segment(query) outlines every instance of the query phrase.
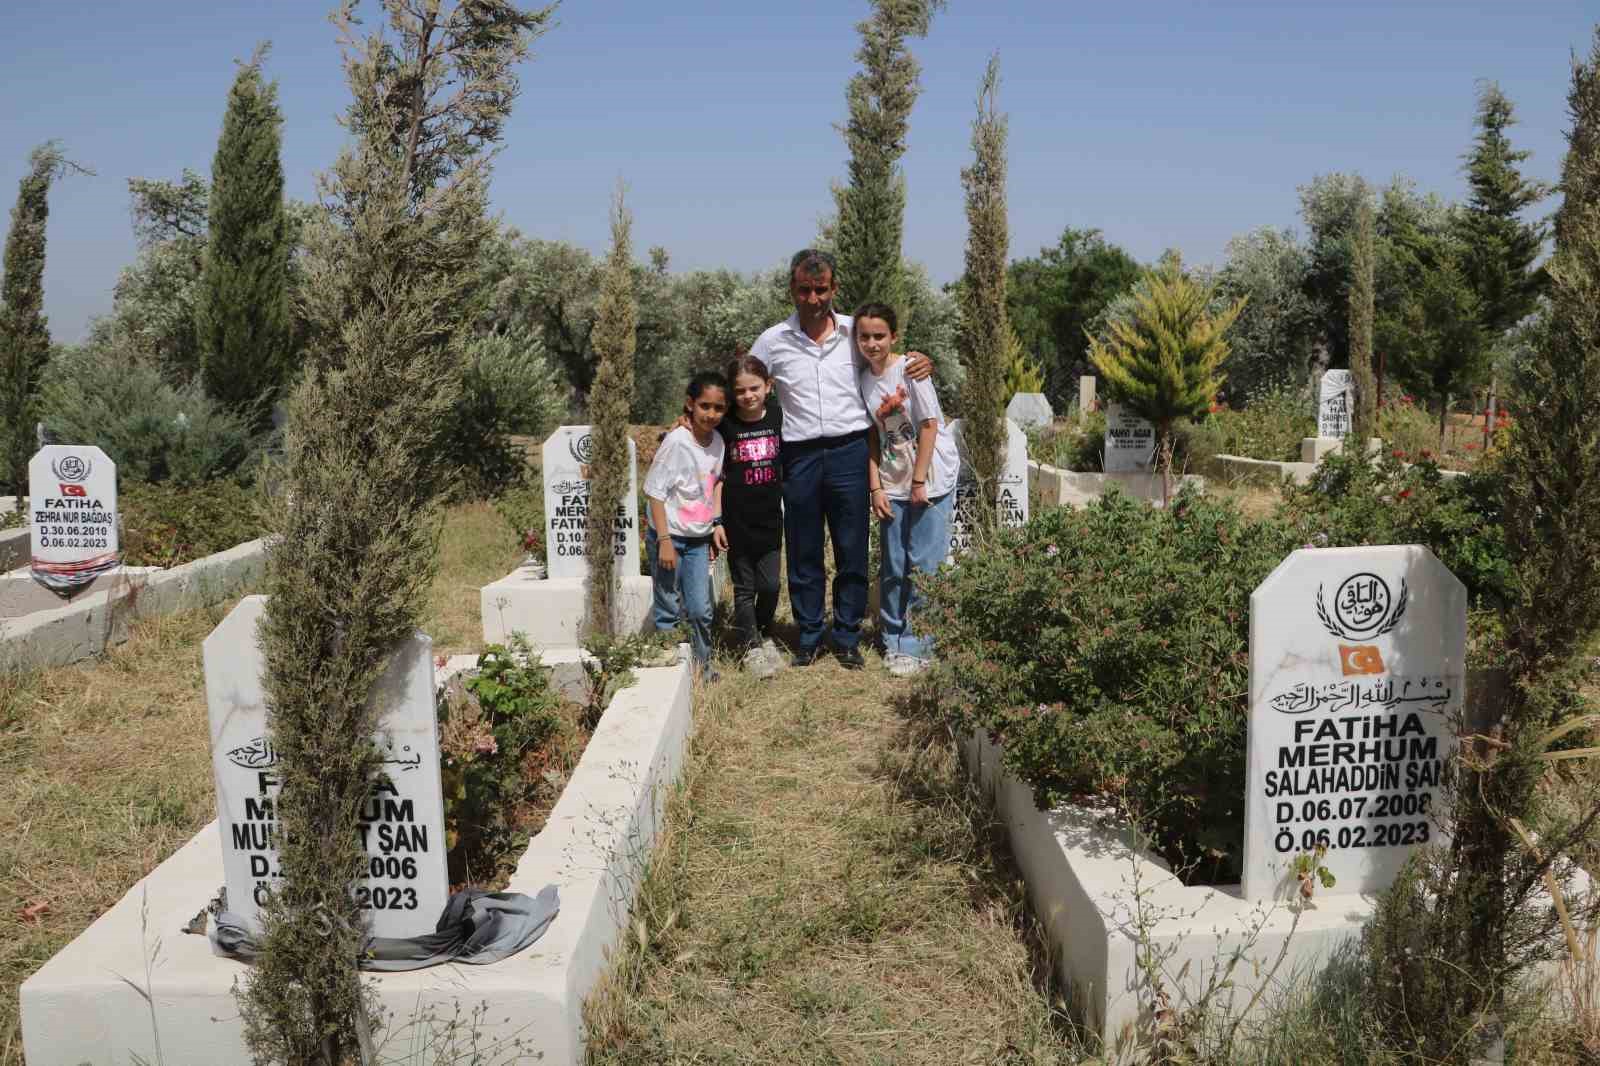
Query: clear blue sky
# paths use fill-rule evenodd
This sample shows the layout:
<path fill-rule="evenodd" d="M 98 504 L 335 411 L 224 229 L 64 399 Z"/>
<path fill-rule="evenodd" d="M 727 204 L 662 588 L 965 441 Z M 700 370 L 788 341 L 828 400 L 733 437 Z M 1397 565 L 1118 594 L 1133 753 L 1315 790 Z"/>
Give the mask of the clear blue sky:
<path fill-rule="evenodd" d="M 1264 224 L 1297 224 L 1297 187 L 1319 173 L 1346 169 L 1380 181 L 1402 172 L 1449 198 L 1462 195 L 1460 157 L 1471 139 L 1475 79 L 1496 79 L 1519 110 L 1514 142 L 1533 151 L 1531 174 L 1553 179 L 1562 153 L 1570 54 L 1587 49 L 1599 11 L 1590 0 L 1455 0 L 1087 3 L 1064 0 L 952 0 L 927 40 L 917 43 L 925 90 L 911 121 L 906 251 L 945 282 L 960 273 L 965 229 L 959 170 L 968 160 L 975 87 L 991 50 L 1002 56 L 1001 106 L 1010 116 L 1010 214 L 1013 257 L 1034 254 L 1066 226 L 1097 227 L 1145 261 L 1174 246 L 1193 262 L 1219 262 L 1228 237 Z M 846 156 L 836 130 L 866 0 L 725 1 L 567 0 L 522 75 L 523 87 L 495 175 L 494 203 L 523 232 L 603 248 L 609 191 L 619 175 L 629 183 L 638 244 L 668 247 L 675 268 L 771 266 L 812 236 Z M 306 198 L 343 139 L 335 120 L 347 98 L 326 0 L 86 0 L 71 4 L 36 1 L 12 8 L 0 52 L 8 99 L 0 117 L 0 204 L 10 205 L 30 147 L 54 137 L 98 176 L 66 178 L 52 195 L 46 305 L 57 340 L 79 340 L 90 317 L 109 310 L 116 273 L 134 257 L 125 179 L 177 176 L 185 166 L 208 174 L 234 62 L 266 37 L 285 115 L 284 162 L 290 195 Z"/>

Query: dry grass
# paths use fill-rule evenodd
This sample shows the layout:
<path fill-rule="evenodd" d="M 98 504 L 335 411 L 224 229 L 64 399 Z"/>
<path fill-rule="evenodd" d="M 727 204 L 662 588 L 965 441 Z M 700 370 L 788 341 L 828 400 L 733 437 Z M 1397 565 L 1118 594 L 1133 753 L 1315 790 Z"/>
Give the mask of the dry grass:
<path fill-rule="evenodd" d="M 948 745 L 923 738 L 887 705 L 899 685 L 876 664 L 852 674 L 829 661 L 764 684 L 730 671 L 697 700 L 697 733 L 685 790 L 678 797 L 635 915 L 634 929 L 589 1009 L 592 1063 L 1072 1063 L 1079 1058 L 1042 976 L 1049 968 L 1032 942 L 1019 882 L 1000 836 L 970 792 Z"/>
<path fill-rule="evenodd" d="M 101 660 L 38 673 L 0 676 L 0 919 L 0 1065 L 22 1063 L 16 988 L 24 979 L 214 816 L 200 650 L 200 642 L 233 604 L 216 608 L 138 622 L 132 639 Z"/>
<path fill-rule="evenodd" d="M 1270 516 L 1282 499 L 1282 493 L 1279 489 L 1250 483 L 1229 484 L 1219 479 L 1208 479 L 1205 490 L 1208 495 L 1219 499 L 1231 501 L 1247 518 L 1258 519 Z"/>
<path fill-rule="evenodd" d="M 138 622 L 130 640 L 101 659 L 30 674 L 0 674 L 0 1066 L 22 1064 L 17 986 L 214 816 L 200 643 L 236 600 L 218 607 Z M 477 587 L 508 572 L 520 556 L 509 528 L 488 504 L 464 504 L 451 509 L 441 547 L 440 568 L 425 625 L 443 652 L 476 649 L 481 642 Z"/>
<path fill-rule="evenodd" d="M 439 571 L 433 586 L 423 630 L 434 638 L 436 653 L 449 654 L 476 651 L 483 645 L 479 591 L 482 586 L 507 575 L 523 557 L 515 532 L 488 502 L 458 504 L 449 511 L 439 553 Z"/>

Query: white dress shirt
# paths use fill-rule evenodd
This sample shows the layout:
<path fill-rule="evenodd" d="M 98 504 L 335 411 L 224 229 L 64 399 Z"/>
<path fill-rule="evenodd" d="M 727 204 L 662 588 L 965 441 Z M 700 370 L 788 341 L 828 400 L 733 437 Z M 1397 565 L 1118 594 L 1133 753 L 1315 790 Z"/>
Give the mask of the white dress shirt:
<path fill-rule="evenodd" d="M 835 331 L 819 345 L 801 329 L 797 314 L 763 332 L 749 352 L 763 361 L 774 379 L 783 416 L 782 440 L 796 442 L 841 436 L 868 429 L 872 420 L 858 388 L 858 367 L 851 336 L 852 318 L 834 313 Z"/>

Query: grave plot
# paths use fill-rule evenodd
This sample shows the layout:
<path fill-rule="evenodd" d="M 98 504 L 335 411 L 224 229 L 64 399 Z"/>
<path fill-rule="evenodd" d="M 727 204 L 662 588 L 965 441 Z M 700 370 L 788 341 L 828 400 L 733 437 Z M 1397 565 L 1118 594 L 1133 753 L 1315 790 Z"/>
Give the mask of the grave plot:
<path fill-rule="evenodd" d="M 651 600 L 651 578 L 639 574 L 641 526 L 637 507 L 638 491 L 637 448 L 631 438 L 628 443 L 630 470 L 629 485 L 613 525 L 614 538 L 604 547 L 590 544 L 588 508 L 592 438 L 589 426 L 562 426 L 545 441 L 542 450 L 544 501 L 544 567 L 523 567 L 481 589 L 481 609 L 485 643 L 501 643 L 517 632 L 541 649 L 578 646 L 587 606 L 588 555 L 597 549 L 616 553 L 620 578 L 614 625 L 617 632 L 640 632 L 646 627 Z"/>
<path fill-rule="evenodd" d="M 1159 505 L 1162 497 L 1161 476 L 1154 468 L 1155 430 L 1150 422 L 1125 411 L 1121 404 L 1113 402 L 1105 405 L 1105 426 L 1097 451 L 1097 470 L 1066 469 L 1053 463 L 1032 459 L 1027 461 L 1029 489 L 1042 507 L 1084 504 L 1103 495 L 1112 484 L 1125 494 Z M 1174 493 L 1183 482 L 1204 489 L 1205 479 L 1193 473 L 1174 479 Z M 1093 404 L 1094 386 L 1081 386 L 1080 395 L 1087 395 Z M 1075 432 L 1070 426 L 1062 431 L 1068 434 Z M 1079 413 L 1081 419 L 1094 412 Z"/>
<path fill-rule="evenodd" d="M 225 943 L 254 931 L 254 909 L 274 878 L 274 755 L 262 705 L 254 632 L 265 598 L 249 596 L 207 639 L 206 662 L 219 816 L 22 985 L 23 1039 L 30 1064 L 72 1064 L 138 1055 L 154 1060 L 157 1031 L 167 1062 L 249 1063 L 231 990 L 244 965 L 218 953 L 216 939 L 182 935 L 225 887 L 225 927 L 208 918 Z M 561 1062 L 581 1062 L 580 1007 L 624 918 L 684 750 L 690 724 L 690 680 L 687 666 L 636 669 L 633 684 L 610 693 L 586 746 L 536 835 L 504 867 L 503 888 L 560 908 L 533 947 L 498 964 L 382 974 L 375 979 L 391 1021 L 390 1040 L 427 1043 L 451 1018 L 484 1008 L 477 1032 L 480 1045 Z M 361 883 L 352 887 L 374 934 L 407 937 L 433 930 L 449 883 L 447 853 L 468 824 L 451 808 L 468 798 L 473 757 L 489 757 L 506 736 L 491 728 L 492 706 L 438 708 L 432 643 L 420 634 L 398 651 L 373 696 L 386 707 L 377 739 L 385 758 L 362 828 L 370 865 Z M 445 663 L 446 680 L 472 693 L 472 674 L 498 668 L 469 655 Z M 145 1018 L 144 994 L 159 1008 L 152 1026 L 129 1025 L 129 1018 Z M 557 672 L 544 684 L 573 686 L 574 674 Z M 163 939 L 160 951 L 151 954 L 150 930 Z M 142 975 L 137 990 L 118 975 Z M 517 668 L 543 671 L 522 659 Z"/>
<path fill-rule="evenodd" d="M 1379 892 L 1416 848 L 1440 839 L 1443 769 L 1453 754 L 1466 694 L 1466 588 L 1426 547 L 1294 549 L 1292 528 L 1250 523 L 1226 504 L 1201 499 L 1177 520 L 1125 500 L 1089 511 L 1062 509 L 1042 514 L 1000 554 L 969 557 L 928 590 L 941 657 L 948 663 L 940 710 L 973 734 L 965 753 L 973 773 L 993 788 L 1035 908 L 1057 946 L 1061 979 L 1083 997 L 1078 1007 L 1096 1029 L 1111 1038 L 1150 1004 L 1144 952 L 1159 958 L 1163 983 L 1181 1006 L 1228 982 L 1211 1005 L 1241 1011 L 1261 984 L 1304 968 L 1358 934 Z"/>
<path fill-rule="evenodd" d="M 0 576 L 0 664 L 7 668 L 59 665 L 102 652 L 125 639 L 132 618 L 219 602 L 258 577 L 264 560 L 264 542 L 258 539 L 173 568 L 123 565 L 116 464 L 96 446 L 48 445 L 31 459 L 28 525 L 9 535 L 29 542 L 29 564 Z"/>
<path fill-rule="evenodd" d="M 543 560 L 532 554 L 517 570 L 481 588 L 480 601 L 484 643 L 503 643 L 518 633 L 539 649 L 562 652 L 579 647 L 587 608 L 588 557 L 600 547 L 590 543 L 589 508 L 591 426 L 564 426 L 555 431 L 542 445 L 544 507 Z M 650 628 L 652 579 L 640 573 L 643 521 L 639 506 L 637 443 L 629 438 L 629 485 L 614 520 L 611 549 L 618 559 L 619 593 L 615 602 L 614 632 L 641 633 Z M 728 581 L 724 556 L 711 567 L 713 601 L 720 600 Z"/>

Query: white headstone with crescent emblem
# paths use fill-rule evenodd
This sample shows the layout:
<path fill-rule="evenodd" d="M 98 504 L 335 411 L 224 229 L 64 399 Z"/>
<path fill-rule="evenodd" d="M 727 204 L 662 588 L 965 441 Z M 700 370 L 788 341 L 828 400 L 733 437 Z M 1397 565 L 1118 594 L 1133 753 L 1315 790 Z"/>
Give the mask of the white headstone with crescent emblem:
<path fill-rule="evenodd" d="M 36 572 L 43 570 L 69 585 L 77 574 L 90 578 L 116 562 L 119 545 L 116 466 L 100 448 L 89 445 L 46 445 L 29 462 L 29 501 L 32 556 Z"/>
<path fill-rule="evenodd" d="M 1275 569 L 1251 596 L 1249 717 L 1242 888 L 1246 899 L 1280 897 L 1296 888 L 1293 860 L 1326 847 L 1321 863 L 1336 879 L 1330 893 L 1368 893 L 1385 889 L 1413 849 L 1438 838 L 1442 770 L 1451 755 L 1462 706 L 1465 674 L 1466 592 L 1461 582 L 1425 547 L 1412 545 L 1297 550 Z"/>
<path fill-rule="evenodd" d="M 589 463 L 594 449 L 590 426 L 562 426 L 543 444 L 542 457 L 545 503 L 545 535 L 549 578 L 587 578 L 589 545 L 588 505 L 590 484 Z M 637 449 L 631 437 L 628 441 L 630 474 L 627 492 L 615 515 L 611 548 L 618 557 L 618 575 L 638 575 L 640 568 L 640 531 L 638 511 Z"/>
<path fill-rule="evenodd" d="M 382 768 L 361 815 L 360 830 L 368 864 L 352 891 L 375 936 L 410 937 L 433 932 L 449 896 L 431 639 L 419 633 L 401 644 L 375 687 L 371 700 L 382 709 L 376 739 L 383 756 Z M 262 677 L 264 662 L 257 640 L 257 627 L 265 611 L 267 596 L 246 596 L 203 642 L 203 659 L 228 910 L 257 928 L 260 907 L 279 876 L 276 842 L 277 756 L 269 737 Z"/>

